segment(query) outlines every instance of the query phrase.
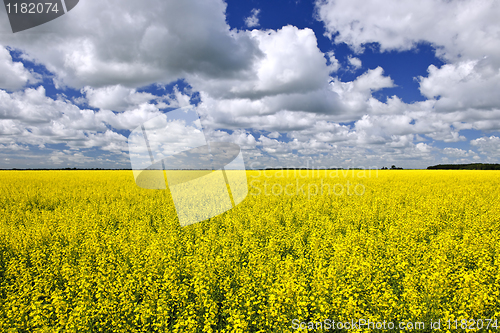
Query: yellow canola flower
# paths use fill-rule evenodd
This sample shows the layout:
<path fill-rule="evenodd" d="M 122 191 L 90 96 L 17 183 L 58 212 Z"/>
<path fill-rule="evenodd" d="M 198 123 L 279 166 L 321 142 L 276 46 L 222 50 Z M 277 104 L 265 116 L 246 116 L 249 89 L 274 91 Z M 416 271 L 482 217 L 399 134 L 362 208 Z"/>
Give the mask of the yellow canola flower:
<path fill-rule="evenodd" d="M 285 170 L 281 171 L 248 171 L 248 196 L 240 205 L 216 217 L 184 227 L 180 225 L 170 190 L 146 190 L 135 186 L 132 171 L 0 171 L 0 332 L 294 332 L 293 319 L 306 323 L 329 319 L 344 322 L 362 319 L 377 321 L 421 321 L 427 324 L 441 320 L 441 331 L 452 332 L 448 325 L 466 319 L 499 319 L 500 309 L 500 232 L 500 171 L 314 170 Z"/>

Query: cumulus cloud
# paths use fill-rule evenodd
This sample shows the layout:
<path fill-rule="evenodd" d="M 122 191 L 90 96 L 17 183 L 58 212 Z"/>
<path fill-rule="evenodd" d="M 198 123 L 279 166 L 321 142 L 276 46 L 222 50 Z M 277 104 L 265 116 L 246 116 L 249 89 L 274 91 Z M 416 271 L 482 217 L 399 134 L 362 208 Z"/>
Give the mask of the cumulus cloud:
<path fill-rule="evenodd" d="M 467 158 L 471 157 L 473 158 L 477 157 L 477 153 L 471 150 L 467 150 L 456 148 L 451 148 L 447 147 L 443 149 L 443 153 L 451 157 L 463 159 L 463 158 Z"/>
<path fill-rule="evenodd" d="M 154 95 L 147 93 L 137 93 L 135 89 L 126 88 L 120 85 L 116 85 L 114 86 L 110 86 L 94 89 L 88 86 L 82 89 L 82 93 L 85 93 L 87 99 L 90 106 L 97 108 L 118 111 L 124 111 L 141 104 L 146 103 L 156 98 Z"/>
<path fill-rule="evenodd" d="M 0 80 L 0 117 L 0 150 L 14 152 L 30 146 L 46 146 L 64 143 L 69 149 L 52 153 L 49 160 L 59 165 L 70 163 L 87 166 L 91 161 L 84 151 L 95 148 L 106 154 L 99 162 L 108 165 L 114 158 L 121 163 L 127 158 L 126 132 L 159 115 L 163 108 L 189 106 L 193 91 L 199 92 L 201 101 L 198 108 L 209 138 L 236 142 L 245 150 L 247 160 L 262 165 L 303 166 L 307 163 L 328 166 L 378 166 L 394 164 L 405 167 L 425 167 L 439 159 L 439 154 L 456 159 L 477 159 L 476 151 L 496 157 L 497 137 L 483 138 L 472 141 L 470 150 L 436 148 L 434 141 L 465 142 L 462 129 L 500 130 L 499 72 L 498 5 L 495 1 L 454 1 L 426 0 L 418 4 L 408 1 L 317 0 L 318 17 L 324 22 L 329 36 L 337 43 L 345 42 L 357 52 L 362 52 L 365 43 L 379 42 L 382 50 L 408 50 L 424 40 L 436 47 L 437 53 L 447 64 L 439 68 L 430 65 L 427 77 L 418 77 L 421 92 L 428 101 L 407 104 L 395 95 L 382 102 L 373 97 L 373 92 L 396 86 L 381 67 L 367 70 L 352 81 L 343 82 L 335 75 L 341 67 L 333 51 L 321 53 L 313 30 L 287 26 L 277 30 L 231 30 L 225 19 L 226 4 L 221 0 L 187 0 L 180 2 L 153 0 L 111 0 L 104 2 L 82 2 L 68 14 L 41 27 L 46 33 L 0 34 L 0 43 L 21 50 L 24 58 L 45 66 L 53 74 L 57 89 L 69 86 L 81 91 L 82 96 L 73 103 L 61 97 L 57 99 L 47 97 L 43 86 L 21 90 L 25 85 L 36 81 L 36 76 L 19 63 L 13 62 L 8 51 L 0 46 L 0 70 L 5 74 Z M 193 89 L 181 90 L 176 86 L 162 97 L 138 89 L 154 83 L 165 84 L 183 78 Z M 364 66 L 358 57 L 348 56 L 348 69 L 360 70 Z M 259 10 L 255 9 L 246 22 L 248 28 L 258 27 Z M 84 109 L 85 102 L 99 111 Z"/>
<path fill-rule="evenodd" d="M 16 91 L 22 88 L 29 83 L 36 83 L 40 80 L 34 73 L 25 68 L 21 62 L 14 62 L 9 51 L 4 47 L 0 44 L 0 72 L 2 73 L 0 76 L 0 89 L 5 89 L 11 91 Z"/>
<path fill-rule="evenodd" d="M 91 110 L 81 109 L 67 100 L 55 99 L 46 96 L 44 87 L 40 86 L 36 89 L 32 88 L 10 94 L 0 89 L 0 143 L 18 144 L 38 146 L 49 144 L 65 144 L 70 148 L 89 148 L 96 147 L 102 150 L 108 150 L 118 153 L 127 148 L 125 144 L 126 138 L 114 130 L 109 129 L 107 125 L 112 124 L 114 129 L 130 129 L 135 127 L 139 124 L 161 114 L 155 105 L 147 104 L 142 104 L 135 109 L 118 114 L 105 110 L 98 112 Z"/>
<path fill-rule="evenodd" d="M 334 78 L 330 84 L 330 89 L 338 95 L 341 102 L 342 106 L 345 111 L 345 116 L 341 119 L 352 121 L 369 112 L 368 108 L 373 104 L 375 99 L 372 97 L 372 93 L 381 89 L 393 87 L 395 82 L 389 77 L 383 75 L 383 70 L 380 66 L 376 68 L 368 71 L 357 77 L 355 81 L 341 82 L 338 78 Z"/>
<path fill-rule="evenodd" d="M 249 32 L 256 41 L 264 56 L 254 63 L 254 72 L 238 79 L 213 81 L 191 80 L 193 87 L 201 92 L 200 112 L 204 115 L 205 126 L 217 128 L 244 128 L 265 129 L 273 132 L 296 130 L 321 119 L 321 115 L 335 115 L 338 121 L 355 121 L 370 110 L 373 103 L 372 92 L 395 86 L 392 79 L 384 75 L 381 67 L 366 71 L 354 81 L 342 82 L 337 78 L 333 78 L 328 75 L 339 66 L 333 53 L 328 54 L 330 65 L 326 62 L 325 55 L 318 49 L 316 38 L 312 30 L 286 26 L 279 30 L 253 31 Z M 303 116 L 309 112 L 316 115 Z M 394 100 L 393 106 L 398 103 Z"/>
<path fill-rule="evenodd" d="M 0 119 L 13 120 L 20 120 L 28 124 L 34 125 L 39 124 L 50 123 L 53 119 L 61 117 L 63 111 L 68 105 L 64 102 L 51 99 L 46 97 L 45 93 L 45 89 L 42 85 L 35 89 L 31 88 L 10 94 L 3 90 L 0 90 Z"/>
<path fill-rule="evenodd" d="M 260 26 L 259 21 L 258 15 L 260 14 L 260 9 L 252 9 L 251 13 L 253 14 L 245 19 L 245 22 L 246 26 L 250 28 L 254 28 Z"/>
<path fill-rule="evenodd" d="M 336 43 L 346 42 L 353 50 L 359 53 L 363 52 L 366 43 L 379 43 L 381 50 L 409 50 L 424 42 L 436 47 L 436 55 L 448 63 L 440 68 L 433 65 L 428 67 L 429 76 L 419 78 L 421 94 L 430 99 L 438 99 L 434 109 L 439 112 L 451 112 L 470 109 L 499 109 L 500 103 L 498 91 L 500 87 L 500 43 L 498 37 L 500 33 L 500 24 L 498 20 L 500 13 L 500 2 L 492 0 L 480 0 L 445 1 L 441 0 L 407 1 L 391 0 L 382 2 L 373 0 L 366 1 L 356 0 L 317 0 L 316 5 L 318 19 L 324 22 L 326 33 Z"/>
<path fill-rule="evenodd" d="M 192 90 L 186 91 L 186 89 L 183 91 L 179 90 L 178 86 L 174 86 L 173 90 L 173 94 L 171 96 L 167 96 L 165 99 L 168 104 L 169 107 L 176 108 L 186 107 L 191 105 Z"/>
<path fill-rule="evenodd" d="M 338 71 L 340 67 L 340 63 L 339 63 L 338 59 L 335 58 L 335 55 L 333 51 L 330 51 L 325 54 L 327 58 L 329 63 L 328 65 L 329 73 L 334 73 Z"/>
<path fill-rule="evenodd" d="M 492 136 L 488 137 L 482 137 L 471 141 L 470 143 L 473 147 L 477 147 L 478 151 L 486 156 L 487 160 L 492 161 L 496 161 L 500 156 L 500 138 L 496 136 Z"/>
<path fill-rule="evenodd" d="M 255 61 L 251 71 L 234 79 L 205 80 L 195 77 L 188 78 L 194 89 L 200 91 L 202 103 L 199 108 L 204 117 L 206 127 L 270 129 L 272 131 L 303 127 L 305 122 L 311 123 L 314 116 L 310 115 L 303 119 L 303 115 L 308 113 L 325 114 L 341 114 L 349 111 L 342 105 L 337 92 L 331 87 L 329 74 L 338 64 L 333 54 L 329 54 L 329 66 L 323 53 L 319 50 L 314 32 L 310 29 L 301 29 L 291 26 L 286 26 L 278 30 L 254 30 L 248 33 L 262 52 L 262 57 Z M 380 84 L 387 86 L 387 82 L 379 82 L 377 75 L 381 76 L 381 69 L 377 69 L 375 73 L 368 73 L 369 77 L 360 79 L 359 86 L 354 89 L 378 89 Z"/>
<path fill-rule="evenodd" d="M 459 1 L 425 0 L 416 2 L 409 0 L 390 0 L 382 2 L 374 0 L 316 0 L 317 17 L 324 22 L 327 35 L 337 43 L 345 42 L 359 52 L 363 52 L 363 44 L 375 42 L 380 44 L 382 50 L 408 50 L 423 40 L 439 47 L 439 55 L 450 61 L 456 61 L 461 58 L 470 59 L 478 59 L 486 55 L 495 55 L 495 61 L 498 66 L 500 59 L 500 44 L 498 43 L 500 4 L 494 0 L 465 0 Z"/>
<path fill-rule="evenodd" d="M 5 151 L 29 151 L 29 147 L 24 145 L 19 145 L 15 143 L 11 143 L 9 144 L 0 144 L 0 150 Z"/>
<path fill-rule="evenodd" d="M 435 110 L 441 112 L 450 112 L 458 110 L 477 109 L 490 110 L 500 107 L 500 69 L 495 69 L 488 62 L 487 57 L 480 60 L 461 61 L 455 64 L 447 64 L 438 69 L 432 64 L 428 70 L 429 73 L 428 77 L 420 77 L 420 90 L 423 95 L 431 99 L 436 98 L 438 100 L 435 106 Z"/>
<path fill-rule="evenodd" d="M 414 109 L 399 115 L 366 115 L 352 125 L 342 125 L 331 120 L 331 116 L 290 112 L 281 112 L 271 116 L 257 116 L 252 119 L 256 127 L 262 128 L 271 133 L 256 136 L 256 146 L 247 146 L 245 152 L 250 162 L 256 167 L 273 166 L 302 166 L 322 165 L 327 167 L 368 166 L 394 164 L 408 168 L 424 168 L 430 165 L 447 161 L 441 157 L 445 152 L 435 147 L 433 139 L 454 142 L 464 140 L 463 136 L 457 135 L 456 129 L 451 125 L 452 119 L 442 114 L 433 113 L 432 110 L 422 111 L 415 104 Z M 468 158 L 472 161 L 478 157 L 471 152 Z M 286 133 L 287 140 L 282 139 L 280 133 Z M 273 128 L 279 131 L 272 132 Z"/>
<path fill-rule="evenodd" d="M 255 100 L 268 96 L 291 93 L 303 93 L 313 91 L 324 87 L 329 80 L 326 60 L 323 53 L 319 50 L 314 32 L 310 29 L 301 29 L 291 26 L 286 26 L 278 30 L 259 30 L 247 31 L 246 34 L 258 48 L 261 56 L 254 60 L 249 70 L 231 78 L 219 78 L 215 80 L 207 80 L 199 76 L 188 76 L 188 80 L 195 90 L 202 91 L 216 98 L 247 98 Z"/>
<path fill-rule="evenodd" d="M 155 0 L 146 0 L 138 2 L 133 0 L 112 0 L 103 2 L 83 1 L 68 14 L 35 29 L 36 31 L 20 34 L 0 34 L 0 43 L 14 47 L 24 52 L 26 58 L 44 64 L 48 70 L 55 74 L 57 83 L 79 89 L 88 86 L 96 88 L 120 84 L 130 88 L 134 88 L 158 82 L 170 82 L 183 77 L 190 73 L 210 78 L 230 77 L 242 71 L 249 69 L 255 57 L 259 55 L 258 49 L 246 33 L 231 31 L 225 20 L 225 12 L 226 4 L 221 0 L 189 0 L 178 2 Z"/>
<path fill-rule="evenodd" d="M 348 59 L 349 64 L 356 70 L 362 67 L 362 63 L 360 59 L 358 58 L 349 56 Z"/>

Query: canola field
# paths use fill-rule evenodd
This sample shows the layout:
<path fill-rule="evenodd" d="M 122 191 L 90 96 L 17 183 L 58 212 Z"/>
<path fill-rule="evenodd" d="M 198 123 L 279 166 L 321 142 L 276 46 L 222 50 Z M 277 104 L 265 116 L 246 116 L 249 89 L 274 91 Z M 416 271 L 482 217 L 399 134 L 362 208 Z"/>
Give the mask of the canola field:
<path fill-rule="evenodd" d="M 0 171 L 0 332 L 297 332 L 316 325 L 316 332 L 346 331 L 347 326 L 327 326 L 333 323 L 359 323 L 361 319 L 375 323 L 394 323 L 396 328 L 379 331 L 399 331 L 398 324 L 414 332 L 437 332 L 430 325 L 439 321 L 442 332 L 467 331 L 496 332 L 500 314 L 500 172 L 496 171 L 378 170 L 284 171 L 247 171 L 249 194 L 241 204 L 219 216 L 184 227 L 180 226 L 169 191 L 141 189 L 135 185 L 132 171 Z M 371 332 L 380 330 L 364 326 L 351 332 Z"/>

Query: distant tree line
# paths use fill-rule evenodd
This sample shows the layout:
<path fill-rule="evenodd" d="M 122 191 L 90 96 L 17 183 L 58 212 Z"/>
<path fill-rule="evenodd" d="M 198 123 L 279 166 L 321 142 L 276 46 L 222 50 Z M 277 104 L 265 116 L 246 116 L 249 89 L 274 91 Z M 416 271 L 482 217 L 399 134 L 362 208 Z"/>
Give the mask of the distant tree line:
<path fill-rule="evenodd" d="M 433 166 L 430 166 L 426 169 L 433 170 L 500 170 L 500 164 L 488 164 L 478 163 L 475 163 L 471 164 L 441 164 Z"/>
<path fill-rule="evenodd" d="M 401 167 L 397 167 L 394 165 L 392 165 L 390 169 L 391 170 L 403 170 L 403 168 Z M 389 168 L 388 168 L 384 166 L 384 167 L 381 168 L 381 170 L 389 170 Z"/>

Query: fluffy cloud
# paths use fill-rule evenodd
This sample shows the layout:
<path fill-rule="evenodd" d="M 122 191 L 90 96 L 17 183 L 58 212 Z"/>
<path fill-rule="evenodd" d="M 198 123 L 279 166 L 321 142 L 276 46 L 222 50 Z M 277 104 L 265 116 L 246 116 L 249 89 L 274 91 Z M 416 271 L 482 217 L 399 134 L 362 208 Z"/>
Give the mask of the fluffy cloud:
<path fill-rule="evenodd" d="M 200 91 L 202 103 L 199 108 L 204 117 L 206 126 L 217 128 L 254 128 L 275 131 L 300 128 L 314 122 L 314 115 L 303 116 L 308 113 L 325 114 L 341 114 L 349 111 L 340 101 L 338 93 L 332 89 L 329 74 L 335 65 L 336 60 L 333 54 L 329 54 L 329 66 L 323 53 L 319 50 L 314 32 L 309 29 L 299 29 L 290 25 L 276 31 L 272 30 L 261 31 L 255 30 L 247 33 L 258 46 L 262 56 L 253 63 L 252 70 L 243 75 L 230 79 L 206 80 L 196 77 L 187 77 L 194 89 Z M 374 72 L 367 73 L 366 77 L 362 77 L 353 90 L 363 89 L 369 92 L 387 84 L 381 77 L 381 68 Z"/>
<path fill-rule="evenodd" d="M 259 22 L 258 16 L 260 13 L 260 9 L 252 9 L 252 15 L 246 18 L 245 21 L 246 26 L 250 28 L 258 27 L 260 25 Z"/>
<path fill-rule="evenodd" d="M 500 2 L 492 0 L 471 0 L 453 1 L 437 0 L 409 1 L 391 0 L 382 2 L 373 0 L 319 0 L 316 2 L 318 18 L 324 22 L 328 36 L 338 43 L 345 42 L 358 52 L 363 52 L 365 43 L 379 43 L 382 51 L 391 50 L 408 50 L 423 42 L 429 43 L 436 48 L 436 54 L 448 63 L 440 68 L 430 65 L 428 77 L 420 77 L 420 89 L 423 95 L 431 99 L 439 99 L 435 105 L 435 110 L 439 112 L 451 112 L 470 109 L 499 109 L 500 99 L 498 92 L 500 85 L 500 24 L 498 20 L 500 13 Z"/>
<path fill-rule="evenodd" d="M 376 101 L 372 96 L 372 92 L 385 88 L 389 88 L 395 86 L 391 78 L 383 75 L 383 70 L 380 66 L 375 69 L 369 70 L 355 79 L 357 80 L 346 82 L 342 82 L 337 78 L 333 79 L 330 85 L 330 89 L 338 95 L 345 115 L 340 119 L 350 121 L 358 119 L 363 115 L 369 112 L 370 106 Z"/>
<path fill-rule="evenodd" d="M 119 85 L 118 85 L 94 89 L 88 86 L 82 89 L 82 93 L 85 93 L 87 99 L 90 106 L 97 108 L 118 111 L 122 111 L 129 110 L 141 104 L 146 103 L 156 98 L 154 95 L 147 93 L 137 93 L 135 89 L 127 88 Z"/>
<path fill-rule="evenodd" d="M 28 151 L 30 147 L 26 146 L 20 145 L 13 143 L 9 143 L 11 144 L 0 144 L 0 150 L 5 151 Z"/>
<path fill-rule="evenodd" d="M 38 82 L 37 76 L 33 73 L 25 68 L 21 62 L 15 62 L 14 63 L 9 51 L 0 44 L 0 72 L 2 73 L 0 76 L 0 89 L 4 89 L 12 91 L 16 91 L 22 88 L 28 83 L 34 83 Z"/>
<path fill-rule="evenodd" d="M 423 41 L 433 44 L 447 64 L 439 68 L 430 66 L 428 76 L 419 78 L 421 93 L 430 100 L 406 105 L 395 95 L 382 102 L 372 96 L 374 91 L 394 87 L 394 83 L 381 67 L 368 70 L 349 83 L 334 76 L 341 66 L 333 52 L 321 53 L 313 30 L 287 26 L 277 30 L 230 30 L 225 19 L 225 3 L 221 0 L 188 0 L 180 2 L 155 0 L 112 0 L 104 2 L 83 2 L 68 14 L 39 28 L 46 33 L 0 34 L 0 43 L 22 50 L 25 58 L 46 66 L 53 74 L 57 87 L 71 86 L 81 91 L 85 98 L 79 99 L 100 110 L 85 110 L 62 97 L 55 99 L 47 97 L 43 87 L 20 90 L 37 78 L 20 63 L 14 63 L 7 50 L 0 46 L 0 70 L 5 74 L 0 80 L 0 89 L 0 150 L 13 152 L 28 147 L 64 143 L 69 149 L 51 153 L 49 160 L 58 165 L 73 163 L 88 165 L 93 160 L 85 153 L 94 148 L 108 156 L 96 158 L 105 166 L 114 158 L 123 164 L 127 157 L 126 132 L 161 114 L 161 108 L 188 106 L 193 92 L 174 89 L 173 93 L 160 96 L 139 92 L 137 88 L 154 83 L 167 83 L 182 78 L 201 95 L 199 110 L 209 138 L 236 142 L 245 150 L 247 161 L 265 166 L 319 166 L 351 166 L 396 165 L 406 167 L 424 167 L 438 161 L 440 154 L 457 159 L 476 159 L 476 151 L 498 157 L 496 137 L 472 140 L 470 150 L 436 148 L 434 141 L 455 142 L 466 141 L 460 129 L 500 130 L 499 70 L 498 5 L 495 1 L 447 1 L 429 0 L 416 4 L 412 1 L 323 0 L 317 2 L 318 13 L 334 42 L 345 42 L 361 53 L 364 43 L 379 42 L 382 50 L 406 50 Z M 347 59 L 351 69 L 362 69 L 361 59 L 351 56 Z M 253 11 L 247 27 L 258 25 L 258 11 Z M 22 150 L 36 162 L 42 159 Z M 6 23 L 0 22 L 0 31 Z"/>
<path fill-rule="evenodd" d="M 372 92 L 394 86 L 392 79 L 384 75 L 381 67 L 365 72 L 352 82 L 342 82 L 338 79 L 329 77 L 336 60 L 333 54 L 328 54 L 331 64 L 327 65 L 325 57 L 318 49 L 316 39 L 312 30 L 287 26 L 277 31 L 251 31 L 252 38 L 256 39 L 263 55 L 254 65 L 254 72 L 245 77 L 231 80 L 204 81 L 194 79 L 190 80 L 194 88 L 201 91 L 202 103 L 200 109 L 205 117 L 205 125 L 210 127 L 231 128 L 246 128 L 263 129 L 271 131 L 287 131 L 308 126 L 321 119 L 321 115 L 335 115 L 338 121 L 352 121 L 358 119 L 367 112 L 373 103 Z M 309 112 L 317 115 L 305 116 Z"/>
<path fill-rule="evenodd" d="M 156 0 L 146 0 L 138 2 L 133 0 L 111 0 L 103 2 L 83 1 L 69 13 L 58 19 L 36 28 L 38 33 L 32 32 L 17 34 L 0 34 L 0 43 L 11 46 L 23 51 L 27 58 L 45 65 L 50 72 L 55 73 L 58 84 L 71 86 L 78 89 L 88 86 L 96 88 L 120 84 L 130 88 L 138 87 L 157 82 L 170 82 L 183 77 L 190 73 L 209 78 L 231 77 L 237 73 L 249 69 L 253 60 L 258 54 L 258 48 L 246 33 L 231 32 L 224 15 L 226 4 L 221 0 L 188 0 L 179 2 Z"/>
<path fill-rule="evenodd" d="M 467 161 L 468 157 L 469 158 L 477 159 L 481 157 L 477 156 L 477 153 L 472 150 L 467 150 L 456 148 L 448 148 L 448 147 L 443 149 L 443 153 L 451 157 L 456 158 L 462 161 Z"/>
<path fill-rule="evenodd" d="M 347 60 L 348 60 L 349 64 L 356 70 L 362 67 L 362 63 L 360 59 L 358 58 L 349 56 Z"/>
<path fill-rule="evenodd" d="M 438 68 L 432 65 L 428 69 L 429 73 L 428 77 L 420 77 L 420 90 L 423 95 L 431 99 L 436 98 L 438 99 L 434 109 L 439 112 L 450 112 L 458 110 L 477 109 L 490 110 L 500 107 L 500 69 L 492 67 L 487 58 L 479 60 L 462 61 L 455 64 L 448 64 Z"/>
<path fill-rule="evenodd" d="M 221 78 L 209 80 L 199 76 L 188 76 L 188 80 L 195 90 L 202 91 L 216 98 L 248 98 L 254 100 L 263 98 L 267 96 L 274 96 L 279 94 L 306 93 L 320 89 L 328 83 L 329 79 L 328 71 L 325 57 L 318 47 L 314 32 L 310 29 L 301 29 L 291 26 L 286 26 L 278 30 L 259 30 L 247 31 L 246 35 L 258 48 L 260 56 L 253 61 L 251 67 L 246 71 L 227 79 Z"/>
<path fill-rule="evenodd" d="M 329 73 L 334 73 L 338 71 L 340 67 L 340 62 L 336 59 L 333 51 L 330 51 L 325 54 L 328 60 L 328 67 Z"/>
<path fill-rule="evenodd" d="M 492 136 L 488 137 L 482 137 L 471 141 L 471 145 L 479 150 L 480 153 L 485 155 L 488 161 L 497 161 L 500 156 L 500 138 L 496 136 Z"/>
<path fill-rule="evenodd" d="M 63 111 L 68 105 L 64 102 L 51 99 L 46 97 L 44 87 L 41 86 L 36 89 L 32 89 L 32 88 L 10 94 L 3 90 L 0 90 L 0 119 L 16 120 L 20 120 L 28 124 L 34 125 L 39 124 L 49 123 L 54 119 L 61 117 Z"/>
<path fill-rule="evenodd" d="M 345 42 L 359 52 L 363 51 L 363 44 L 375 42 L 380 44 L 382 50 L 407 50 L 413 48 L 419 42 L 426 41 L 440 48 L 439 55 L 450 61 L 456 61 L 461 58 L 470 59 L 479 59 L 486 55 L 495 55 L 495 64 L 500 65 L 500 44 L 498 43 L 500 4 L 494 0 L 463 0 L 459 1 L 431 0 L 414 1 L 408 0 L 390 0 L 382 2 L 374 0 L 316 0 L 318 18 L 324 22 L 328 37 L 335 39 L 336 43 Z"/>
<path fill-rule="evenodd" d="M 0 143 L 19 144 L 26 144 L 37 146 L 48 144 L 65 144 L 71 148 L 87 148 L 98 147 L 103 150 L 108 150 L 116 152 L 120 152 L 126 149 L 126 137 L 108 128 L 108 124 L 112 124 L 115 129 L 130 129 L 160 114 L 156 106 L 149 104 L 143 104 L 136 109 L 118 114 L 108 111 L 97 112 L 90 110 L 81 109 L 67 100 L 59 99 L 55 100 L 46 96 L 44 87 L 40 86 L 36 89 L 30 88 L 23 91 L 10 94 L 0 89 Z"/>

